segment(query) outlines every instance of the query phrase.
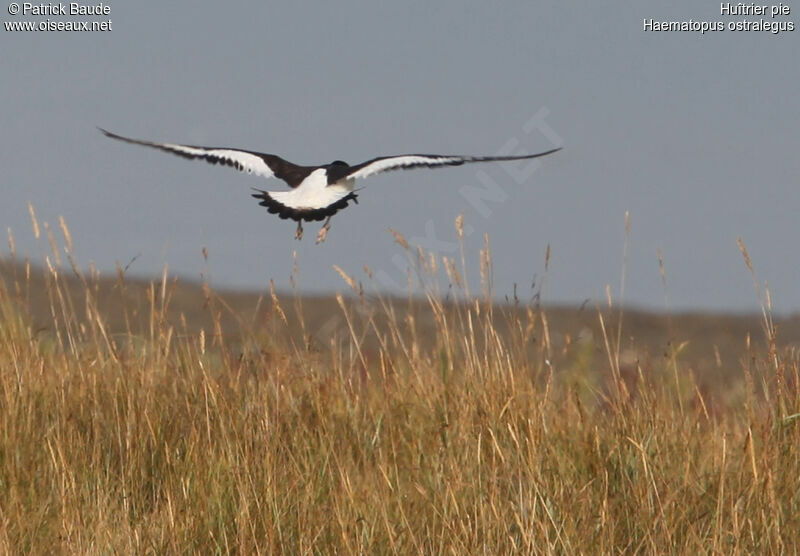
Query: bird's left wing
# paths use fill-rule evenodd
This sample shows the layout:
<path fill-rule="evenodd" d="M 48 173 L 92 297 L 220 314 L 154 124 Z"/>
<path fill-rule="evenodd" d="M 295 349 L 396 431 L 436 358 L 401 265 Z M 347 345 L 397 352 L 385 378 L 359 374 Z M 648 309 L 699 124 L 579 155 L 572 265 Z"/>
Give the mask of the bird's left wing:
<path fill-rule="evenodd" d="M 393 170 L 418 168 L 422 167 L 433 168 L 448 166 L 457 166 L 465 163 L 520 160 L 541 157 L 561 150 L 560 147 L 543 152 L 529 155 L 509 156 L 469 156 L 447 155 L 432 155 L 416 154 L 382 157 L 376 158 L 351 167 L 348 172 L 346 177 L 356 179 L 364 178 L 376 174 Z"/>
<path fill-rule="evenodd" d="M 219 164 L 233 167 L 241 171 L 267 178 L 276 177 L 285 181 L 292 187 L 296 187 L 308 173 L 307 168 L 293 164 L 275 155 L 237 149 L 194 146 L 169 143 L 159 143 L 129 138 L 112 133 L 101 128 L 97 128 L 108 137 L 130 143 L 154 148 L 174 154 L 189 159 L 201 159 L 213 164 Z"/>

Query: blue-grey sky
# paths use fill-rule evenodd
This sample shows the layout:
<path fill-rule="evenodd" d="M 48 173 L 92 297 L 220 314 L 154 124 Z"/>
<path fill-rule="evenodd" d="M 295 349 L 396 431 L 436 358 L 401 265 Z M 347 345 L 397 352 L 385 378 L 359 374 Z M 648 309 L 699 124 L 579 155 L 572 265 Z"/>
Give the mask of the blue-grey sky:
<path fill-rule="evenodd" d="M 800 232 L 800 73 L 798 63 L 800 31 L 644 32 L 643 20 L 740 21 L 761 16 L 720 16 L 720 2 L 476 2 L 374 2 L 345 0 L 327 4 L 242 2 L 111 2 L 110 32 L 0 32 L 0 164 L 2 171 L 0 225 L 13 231 L 18 251 L 40 260 L 48 246 L 33 239 L 27 203 L 54 228 L 62 215 L 71 229 L 78 260 L 111 273 L 117 260 L 139 275 L 157 274 L 168 263 L 171 272 L 190 278 L 208 277 L 215 287 L 288 287 L 296 250 L 303 291 L 331 291 L 345 288 L 333 264 L 361 279 L 365 263 L 378 275 L 382 288 L 395 293 L 407 283 L 402 253 L 387 228 L 399 230 L 411 242 L 456 258 L 454 220 L 462 213 L 468 226 L 466 252 L 475 285 L 484 233 L 492 239 L 495 294 L 506 295 L 517 282 L 523 292 L 543 273 L 547 244 L 553 250 L 542 298 L 551 302 L 604 301 L 607 283 L 618 296 L 623 257 L 625 212 L 630 210 L 631 228 L 625 289 L 626 302 L 651 307 L 665 306 L 656 250 L 663 250 L 670 308 L 755 310 L 759 303 L 735 240 L 742 236 L 762 282 L 769 282 L 775 308 L 784 312 L 800 310 L 800 257 L 795 246 Z M 108 140 L 94 126 L 138 138 L 249 149 L 278 154 L 296 163 L 359 162 L 378 155 L 407 153 L 494 154 L 502 150 L 537 152 L 562 143 L 565 149 L 541 162 L 387 173 L 364 181 L 358 204 L 336 215 L 326 243 L 314 245 L 317 224 L 306 225 L 306 239 L 294 241 L 294 224 L 271 216 L 250 197 L 251 187 L 280 189 L 282 184 Z M 0 20 L 73 21 L 93 18 L 9 14 L 5 2 Z M 796 13 L 775 20 L 800 22 Z"/>

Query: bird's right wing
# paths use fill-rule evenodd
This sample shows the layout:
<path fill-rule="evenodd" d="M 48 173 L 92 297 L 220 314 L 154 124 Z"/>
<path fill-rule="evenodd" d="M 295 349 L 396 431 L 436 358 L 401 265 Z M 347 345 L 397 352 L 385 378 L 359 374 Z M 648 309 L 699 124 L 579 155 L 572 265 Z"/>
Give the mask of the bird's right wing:
<path fill-rule="evenodd" d="M 448 166 L 457 166 L 465 163 L 520 160 L 541 157 L 559 151 L 560 147 L 548 151 L 530 155 L 510 156 L 473 156 L 412 154 L 395 156 L 379 157 L 351 167 L 348 172 L 346 177 L 356 179 L 363 178 L 387 171 L 402 169 L 410 169 L 422 167 L 433 168 Z"/>

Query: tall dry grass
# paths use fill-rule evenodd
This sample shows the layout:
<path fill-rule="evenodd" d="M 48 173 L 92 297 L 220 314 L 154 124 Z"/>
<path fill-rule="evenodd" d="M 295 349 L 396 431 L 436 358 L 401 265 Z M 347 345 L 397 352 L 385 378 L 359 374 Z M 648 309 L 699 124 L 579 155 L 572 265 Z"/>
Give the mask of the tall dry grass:
<path fill-rule="evenodd" d="M 397 234 L 422 295 L 400 302 L 371 293 L 369 268 L 361 281 L 338 269 L 353 295 L 339 298 L 340 320 L 323 347 L 304 323 L 302 297 L 286 307 L 275 294 L 264 296 L 269 315 L 254 322 L 242 318 L 234 336 L 220 324 L 226 303 L 209 288 L 200 300 L 217 324 L 198 333 L 186 321 L 167 319 L 173 282 L 166 274 L 149 286 L 146 311 L 126 309 L 124 330 L 111 330 L 98 300 L 96 271 L 85 276 L 73 259 L 67 226 L 61 223 L 63 246 L 46 227 L 52 250 L 45 260 L 45 291 L 32 291 L 26 271 L 0 283 L 0 551 L 7 553 L 438 553 L 795 553 L 798 549 L 800 498 L 798 352 L 780 349 L 765 305 L 765 333 L 729 382 L 702 389 L 678 349 L 647 362 L 628 355 L 621 310 L 598 310 L 604 334 L 601 338 L 554 342 L 545 312 L 536 302 L 496 306 L 490 283 L 491 258 L 488 243 L 480 255 L 484 280 L 479 294 L 472 294 L 465 280 L 468 253 L 458 262 L 413 249 Z M 35 296 L 46 296 L 51 316 L 46 326 L 34 326 L 26 308 Z M 421 338 L 419 305 L 434 319 L 435 337 Z M 77 293 L 66 286 L 65 273 L 78 275 L 82 287 Z M 124 299 L 126 274 L 119 272 L 117 287 Z M 438 276 L 448 277 L 444 293 Z M 300 333 L 285 332 L 299 323 Z"/>

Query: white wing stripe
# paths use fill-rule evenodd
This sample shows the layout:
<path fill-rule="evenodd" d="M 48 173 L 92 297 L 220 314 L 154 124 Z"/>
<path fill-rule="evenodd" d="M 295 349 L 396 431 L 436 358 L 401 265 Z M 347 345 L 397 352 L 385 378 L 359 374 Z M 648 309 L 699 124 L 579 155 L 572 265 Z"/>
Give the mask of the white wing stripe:
<path fill-rule="evenodd" d="M 273 177 L 274 174 L 272 170 L 261 157 L 250 153 L 233 149 L 206 149 L 182 145 L 165 143 L 167 144 L 154 144 L 154 146 L 159 146 L 179 154 L 183 154 L 189 156 L 203 158 L 212 162 L 216 159 L 233 166 L 241 171 L 253 174 L 267 178 Z"/>
<path fill-rule="evenodd" d="M 401 155 L 403 156 L 390 157 L 377 160 L 349 175 L 348 177 L 356 179 L 364 178 L 378 173 L 410 166 L 419 165 L 430 165 L 435 166 L 452 164 L 466 161 L 465 157 L 457 156 L 436 156 L 414 155 Z"/>
<path fill-rule="evenodd" d="M 274 177 L 274 171 L 267 163 L 264 157 L 272 157 L 279 161 L 282 160 L 272 155 L 259 155 L 251 152 L 235 149 L 202 147 L 168 143 L 160 143 L 129 138 L 115 134 L 103 129 L 99 128 L 102 133 L 111 138 L 130 143 L 158 149 L 191 159 L 199 158 L 214 164 L 221 164 L 231 166 L 241 171 L 253 174 L 267 178 Z"/>
<path fill-rule="evenodd" d="M 558 151 L 560 147 L 536 154 L 513 156 L 470 156 L 448 155 L 422 155 L 418 154 L 383 157 L 371 160 L 355 167 L 358 168 L 346 176 L 355 179 L 367 177 L 382 172 L 398 169 L 421 167 L 434 168 L 444 166 L 457 166 L 465 163 L 503 161 L 510 161 L 537 158 Z"/>

